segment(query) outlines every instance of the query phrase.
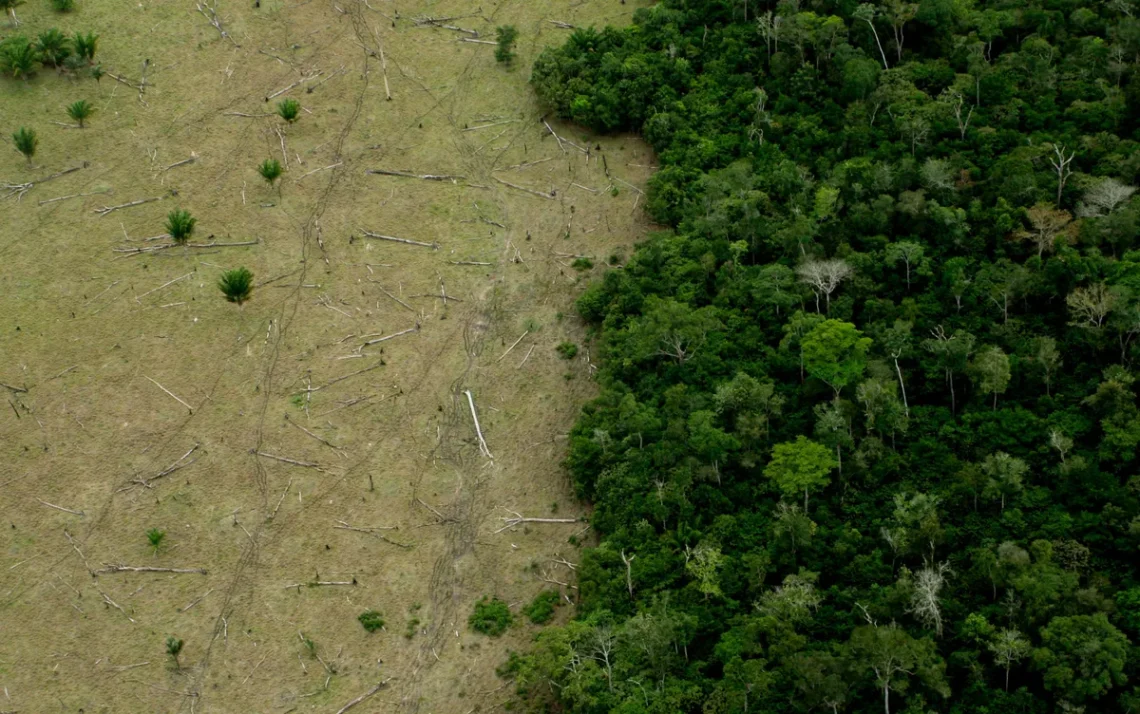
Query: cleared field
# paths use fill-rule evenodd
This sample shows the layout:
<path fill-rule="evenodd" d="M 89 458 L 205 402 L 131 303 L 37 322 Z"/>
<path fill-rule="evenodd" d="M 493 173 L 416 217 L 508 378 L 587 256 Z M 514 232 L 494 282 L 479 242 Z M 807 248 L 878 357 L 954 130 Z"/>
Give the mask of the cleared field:
<path fill-rule="evenodd" d="M 598 266 L 645 232 L 640 192 L 654 159 L 636 139 L 587 137 L 571 126 L 544 123 L 526 82 L 536 53 L 568 36 L 557 24 L 624 24 L 640 2 L 401 2 L 341 0 L 218 2 L 215 16 L 205 3 L 91 0 L 58 16 L 39 0 L 19 8 L 20 31 L 32 35 L 51 26 L 100 34 L 97 58 L 114 77 L 70 79 L 44 67 L 32 81 L 0 81 L 0 127 L 7 138 L 21 124 L 37 128 L 41 145 L 31 167 L 9 146 L 0 156 L 0 186 L 35 185 L 0 192 L 0 324 L 0 531 L 0 710 L 92 712 L 335 711 L 386 682 L 354 711 L 465 712 L 498 710 L 511 695 L 493 669 L 534 634 L 528 623 L 495 640 L 470 632 L 465 623 L 476 599 L 494 594 L 517 608 L 556 580 L 567 584 L 585 522 L 516 524 L 504 518 L 579 519 L 559 464 L 573 416 L 592 392 L 588 349 L 566 362 L 554 349 L 562 341 L 584 342 L 570 305 L 589 275 L 582 256 Z M 245 245 L 162 249 L 165 215 L 178 207 L 199 219 L 192 243 Z M 223 270 L 243 266 L 255 272 L 254 298 L 240 308 L 223 300 L 215 284 Z M 494 27 L 517 25 L 519 56 L 509 70 L 493 59 Z M 97 108 L 84 129 L 68 128 L 64 106 L 82 98 Z M 301 119 L 290 126 L 268 113 L 285 96 L 302 102 Z M 287 167 L 279 187 L 267 187 L 254 168 L 269 157 Z M 383 613 L 385 629 L 369 635 L 355 618 L 369 609 Z M 365 173 L 370 169 L 457 177 L 443 181 Z M 165 653 L 167 636 L 185 640 L 178 668 Z M 117 565 L 206 572 L 114 571 Z M 366 237 L 364 231 L 430 244 L 423 246 Z M 146 539 L 151 528 L 167 532 L 157 552 Z M 417 22 L 438 17 L 459 30 Z"/>

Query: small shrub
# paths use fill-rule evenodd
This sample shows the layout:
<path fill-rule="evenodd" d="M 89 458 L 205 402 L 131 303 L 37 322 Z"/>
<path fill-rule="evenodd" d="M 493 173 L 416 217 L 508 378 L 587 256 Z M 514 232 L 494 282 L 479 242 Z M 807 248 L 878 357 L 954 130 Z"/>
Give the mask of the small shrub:
<path fill-rule="evenodd" d="M 411 640 L 415 635 L 418 627 L 421 623 L 419 617 L 413 617 L 408 621 L 404 637 Z"/>
<path fill-rule="evenodd" d="M 99 36 L 94 33 L 90 32 L 86 35 L 77 32 L 73 41 L 75 54 L 89 62 L 93 62 L 97 47 Z"/>
<path fill-rule="evenodd" d="M 316 658 L 317 647 L 314 641 L 301 633 L 299 633 L 302 642 L 306 652 L 312 658 Z"/>
<path fill-rule="evenodd" d="M 222 274 L 218 284 L 226 299 L 231 302 L 236 302 L 239 306 L 249 299 L 253 289 L 253 274 L 247 269 L 243 267 L 228 271 Z"/>
<path fill-rule="evenodd" d="M 382 628 L 385 624 L 382 616 L 379 612 L 372 610 L 368 610 L 361 613 L 357 618 L 366 631 L 371 633 Z"/>
<path fill-rule="evenodd" d="M 283 171 L 281 164 L 275 159 L 267 159 L 257 167 L 258 173 L 272 186 L 277 179 L 282 175 Z"/>
<path fill-rule="evenodd" d="M 167 232 L 175 243 L 181 245 L 186 243 L 192 234 L 197 221 L 188 211 L 181 209 L 176 209 L 168 214 L 165 226 Z"/>
<path fill-rule="evenodd" d="M 180 669 L 180 665 L 179 656 L 183 648 L 184 641 L 169 635 L 165 642 L 166 652 L 174 661 L 176 668 Z"/>
<path fill-rule="evenodd" d="M 512 623 L 512 616 L 508 606 L 505 602 L 497 598 L 489 599 L 485 596 L 477 602 L 468 623 L 472 630 L 489 636 L 496 637 L 504 633 Z"/>
<path fill-rule="evenodd" d="M 71 47 L 67 36 L 54 27 L 38 34 L 34 49 L 39 53 L 40 59 L 43 64 L 55 67 L 61 66 L 71 55 Z"/>
<path fill-rule="evenodd" d="M 594 264 L 589 258 L 579 257 L 574 260 L 571 265 L 575 270 L 582 271 L 591 269 Z"/>
<path fill-rule="evenodd" d="M 570 360 L 576 356 L 578 352 L 578 346 L 571 342 L 565 341 L 556 346 L 556 351 L 563 359 Z"/>
<path fill-rule="evenodd" d="M 98 83 L 104 75 L 105 71 L 100 63 L 91 67 L 90 72 L 91 75 Z"/>
<path fill-rule="evenodd" d="M 513 48 L 518 36 L 518 30 L 512 25 L 505 25 L 497 28 L 497 39 L 498 45 L 495 52 L 495 57 L 497 61 L 509 65 L 516 56 L 513 50 Z"/>
<path fill-rule="evenodd" d="M 74 0 L 51 0 L 51 4 L 53 9 L 58 12 L 65 13 L 73 11 L 75 8 L 75 4 Z"/>
<path fill-rule="evenodd" d="M 560 597 L 559 592 L 551 590 L 540 592 L 523 610 L 523 612 L 533 624 L 544 624 L 550 621 L 553 617 L 555 610 L 559 603 Z"/>
<path fill-rule="evenodd" d="M 95 111 L 95 107 L 85 100 L 80 100 L 73 103 L 66 108 L 68 116 L 77 122 L 80 128 L 85 127 L 85 120 L 89 118 Z"/>
<path fill-rule="evenodd" d="M 18 79 L 26 79 L 33 74 L 40 59 L 38 54 L 32 44 L 25 36 L 18 35 L 9 38 L 0 43 L 0 69 L 3 73 Z"/>
<path fill-rule="evenodd" d="M 16 149 L 26 157 L 27 161 L 30 165 L 38 145 L 38 138 L 35 131 L 26 127 L 20 127 L 13 135 L 13 141 Z"/>
<path fill-rule="evenodd" d="M 159 550 L 166 536 L 166 532 L 157 528 L 151 528 L 146 533 L 146 537 L 155 554 Z"/>
<path fill-rule="evenodd" d="M 294 99 L 287 98 L 277 104 L 277 113 L 282 119 L 291 124 L 297 120 L 301 107 L 300 102 Z"/>

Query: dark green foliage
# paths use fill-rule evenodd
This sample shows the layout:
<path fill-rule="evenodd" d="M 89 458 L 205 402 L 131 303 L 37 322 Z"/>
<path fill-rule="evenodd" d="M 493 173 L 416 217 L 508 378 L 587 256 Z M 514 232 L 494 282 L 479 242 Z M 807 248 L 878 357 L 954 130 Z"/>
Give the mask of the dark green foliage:
<path fill-rule="evenodd" d="M 589 258 L 581 257 L 576 259 L 571 263 L 571 267 L 579 271 L 589 270 L 593 267 L 593 263 Z"/>
<path fill-rule="evenodd" d="M 165 648 L 166 652 L 173 660 L 176 668 L 180 670 L 180 662 L 179 657 L 184 645 L 184 641 L 169 635 L 165 642 Z"/>
<path fill-rule="evenodd" d="M 555 609 L 559 604 L 561 595 L 558 591 L 549 590 L 541 592 L 523 609 L 523 613 L 533 624 L 544 624 L 550 621 L 554 617 Z"/>
<path fill-rule="evenodd" d="M 75 8 L 75 0 L 51 0 L 51 3 L 53 10 L 63 13 L 72 12 Z"/>
<path fill-rule="evenodd" d="M 654 148 L 659 164 L 643 205 L 666 230 L 644 237 L 633 256 L 582 293 L 577 308 L 593 331 L 599 397 L 585 407 L 571 433 L 566 463 L 578 493 L 592 502 L 593 543 L 577 557 L 579 606 L 571 623 L 547 629 L 505 668 L 535 709 L 568 712 L 812 712 L 1100 714 L 1140 710 L 1140 476 L 1140 60 L 1140 28 L 1130 7 L 1092 0 L 1043 4 L 998 2 L 750 3 L 739 0 L 662 0 L 637 12 L 629 29 L 581 29 L 537 59 L 531 85 L 554 113 L 601 131 L 636 131 Z"/>
<path fill-rule="evenodd" d="M 98 64 L 91 67 L 90 72 L 92 76 L 98 83 L 106 73 L 101 64 Z"/>
<path fill-rule="evenodd" d="M 156 554 L 163 543 L 166 535 L 166 531 L 155 528 L 151 528 L 146 533 L 146 537 L 149 544 Z"/>
<path fill-rule="evenodd" d="M 71 56 L 71 49 L 70 42 L 66 36 L 55 27 L 40 33 L 37 37 L 35 48 L 38 53 L 43 64 L 55 67 L 62 65 L 67 58 Z"/>
<path fill-rule="evenodd" d="M 384 620 L 382 616 L 379 612 L 372 610 L 367 610 L 358 615 L 357 619 L 368 633 L 372 633 L 384 627 Z"/>
<path fill-rule="evenodd" d="M 86 120 L 94 114 L 95 110 L 94 106 L 85 100 L 79 100 L 67 106 L 66 109 L 68 116 L 77 122 L 79 127 L 83 129 Z"/>
<path fill-rule="evenodd" d="M 469 626 L 472 630 L 489 636 L 496 637 L 504 633 L 510 626 L 513 620 L 512 615 L 506 603 L 498 598 L 489 599 L 486 595 L 476 603 L 468 621 Z"/>
<path fill-rule="evenodd" d="M 497 46 L 495 52 L 495 57 L 498 62 L 506 64 L 510 64 L 516 56 L 513 49 L 518 36 L 517 28 L 511 25 L 496 27 L 497 39 Z"/>
<path fill-rule="evenodd" d="M 257 167 L 258 173 L 265 181 L 271 185 L 282 175 L 283 171 L 281 164 L 275 159 L 267 159 Z"/>
<path fill-rule="evenodd" d="M 165 226 L 167 232 L 176 244 L 183 244 L 187 242 L 191 236 L 195 227 L 197 221 L 187 210 L 181 209 L 175 209 L 168 214 Z"/>
<path fill-rule="evenodd" d="M 250 298 L 253 288 L 253 274 L 245 267 L 224 272 L 217 283 L 228 302 L 236 302 L 239 306 Z"/>
<path fill-rule="evenodd" d="M 298 119 L 301 107 L 299 101 L 290 98 L 286 98 L 277 104 L 277 113 L 282 119 L 291 124 Z"/>
<path fill-rule="evenodd" d="M 21 127 L 12 135 L 15 148 L 26 157 L 28 163 L 30 164 L 38 146 L 39 141 L 35 131 L 26 127 Z"/>
<path fill-rule="evenodd" d="M 0 42 L 0 70 L 6 75 L 11 77 L 25 80 L 31 76 L 40 63 L 40 58 L 32 43 L 24 35 L 14 35 Z"/>
<path fill-rule="evenodd" d="M 77 32 L 74 38 L 73 42 L 75 54 L 88 62 L 93 62 L 97 47 L 99 36 L 91 32 L 84 34 Z"/>
<path fill-rule="evenodd" d="M 568 341 L 564 341 L 557 345 L 555 349 L 559 356 L 567 360 L 573 359 L 578 354 L 578 346 L 574 343 Z"/>

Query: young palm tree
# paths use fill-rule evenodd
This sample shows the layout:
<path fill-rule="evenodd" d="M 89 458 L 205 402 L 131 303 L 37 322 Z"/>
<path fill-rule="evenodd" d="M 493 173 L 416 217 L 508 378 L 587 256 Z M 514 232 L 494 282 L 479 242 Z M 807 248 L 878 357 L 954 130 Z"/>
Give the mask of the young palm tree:
<path fill-rule="evenodd" d="M 13 135 L 14 144 L 18 151 L 25 156 L 30 167 L 30 165 L 38 145 L 38 138 L 35 131 L 26 127 L 20 127 Z"/>
<path fill-rule="evenodd" d="M 84 128 L 84 121 L 93 114 L 95 110 L 94 106 L 85 100 L 80 100 L 73 103 L 67 107 L 67 112 L 70 118 L 77 121 L 79 128 Z"/>
<path fill-rule="evenodd" d="M 275 159 L 267 159 L 257 167 L 258 172 L 267 183 L 272 187 L 275 182 L 280 178 L 283 172 L 281 164 Z"/>
<path fill-rule="evenodd" d="M 35 43 L 35 48 L 38 52 L 43 63 L 58 68 L 71 54 L 71 49 L 68 37 L 54 27 L 39 34 Z"/>
<path fill-rule="evenodd" d="M 5 10 L 9 17 L 11 26 L 15 27 L 20 24 L 16 15 L 15 8 L 25 3 L 24 0 L 0 0 L 0 9 Z"/>
<path fill-rule="evenodd" d="M 95 54 L 99 37 L 97 34 L 90 32 L 85 36 L 77 32 L 73 41 L 76 55 L 87 60 L 88 62 L 92 62 Z"/>
<path fill-rule="evenodd" d="M 168 636 L 165 644 L 167 653 L 174 661 L 176 668 L 181 669 L 180 665 L 179 656 L 184 644 L 183 641 L 172 636 Z"/>
<path fill-rule="evenodd" d="M 290 99 L 285 99 L 278 103 L 277 108 L 278 115 L 287 122 L 291 124 L 297 120 L 301 106 L 298 100 Z"/>
<path fill-rule="evenodd" d="M 167 232 L 176 244 L 183 245 L 188 241 L 193 231 L 196 224 L 196 219 L 187 211 L 183 209 L 177 209 L 172 211 L 168 214 L 165 227 Z"/>
<path fill-rule="evenodd" d="M 253 289 L 253 274 L 247 269 L 243 267 L 234 270 L 226 271 L 219 279 L 218 286 L 228 301 L 235 302 L 240 306 L 250 297 Z"/>
<path fill-rule="evenodd" d="M 146 533 L 146 537 L 154 552 L 156 555 L 162 544 L 166 535 L 166 531 L 156 528 L 151 528 Z"/>
<path fill-rule="evenodd" d="M 39 60 L 39 56 L 30 41 L 25 36 L 14 36 L 0 43 L 0 68 L 5 74 L 9 74 L 15 78 L 27 79 L 34 71 Z"/>

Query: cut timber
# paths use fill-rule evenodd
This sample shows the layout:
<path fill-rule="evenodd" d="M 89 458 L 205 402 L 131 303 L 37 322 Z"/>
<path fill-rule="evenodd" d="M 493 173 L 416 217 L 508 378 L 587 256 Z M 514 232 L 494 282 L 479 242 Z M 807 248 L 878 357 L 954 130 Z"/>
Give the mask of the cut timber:
<path fill-rule="evenodd" d="M 343 714 L 352 708 L 374 695 L 382 689 L 386 687 L 391 678 L 382 681 L 368 691 L 352 700 L 339 709 L 335 714 Z"/>
<path fill-rule="evenodd" d="M 162 169 L 162 172 L 165 172 L 177 167 L 194 163 L 198 158 L 196 153 L 192 152 L 189 158 L 176 162 L 167 166 Z"/>
<path fill-rule="evenodd" d="M 196 4 L 197 9 L 221 35 L 225 39 L 229 40 L 235 47 L 239 46 L 236 42 L 223 27 L 216 10 L 217 0 L 213 0 L 213 4 L 198 2 Z"/>
<path fill-rule="evenodd" d="M 182 462 L 199 448 L 200 444 L 196 443 L 181 457 L 168 467 L 149 479 L 140 478 L 132 480 L 132 484 L 136 483 L 148 488 L 153 488 L 151 483 L 197 461 L 197 458 L 185 463 Z M 129 485 L 119 490 L 125 490 L 132 487 Z"/>
<path fill-rule="evenodd" d="M 387 336 L 367 341 L 360 346 L 364 347 L 383 342 L 413 332 L 418 332 L 420 328 L 420 324 L 418 322 L 412 327 Z"/>
<path fill-rule="evenodd" d="M 409 305 L 401 300 L 381 286 L 378 288 L 383 292 L 389 297 L 396 302 L 410 311 L 415 312 L 417 311 Z M 369 282 L 375 283 L 379 285 L 379 281 L 368 279 L 368 283 Z"/>
<path fill-rule="evenodd" d="M 82 516 L 86 515 L 83 511 L 72 510 L 58 505 L 47 502 L 38 498 L 36 500 L 41 504 L 57 510 L 75 515 Z"/>
<path fill-rule="evenodd" d="M 322 581 L 316 580 L 308 582 L 288 584 L 283 589 L 297 588 L 298 590 L 302 587 L 344 586 L 355 586 L 359 584 L 354 577 L 352 581 Z"/>
<path fill-rule="evenodd" d="M 432 181 L 449 181 L 456 184 L 458 181 L 465 180 L 465 176 L 455 175 L 447 175 L 417 174 L 405 171 L 382 169 L 365 169 L 366 175 L 383 175 L 418 179 Z"/>
<path fill-rule="evenodd" d="M 173 243 L 167 243 L 154 246 L 137 248 L 112 248 L 113 252 L 124 254 L 124 257 L 144 253 L 153 253 L 179 246 Z M 205 248 L 228 247 L 257 245 L 260 241 L 259 240 L 236 242 L 189 243 L 184 244 L 180 247 L 187 248 L 195 248 L 200 249 Z"/>
<path fill-rule="evenodd" d="M 193 414 L 193 408 L 186 402 L 174 394 L 159 383 L 148 376 L 144 375 L 144 377 L 150 381 L 171 397 L 186 407 Z"/>
<path fill-rule="evenodd" d="M 394 530 L 399 528 L 394 526 L 390 527 L 383 527 L 367 528 L 355 527 L 343 521 L 336 521 L 341 525 L 334 526 L 334 529 L 345 530 L 364 533 L 374 536 L 388 543 L 402 548 L 409 549 L 413 547 L 412 544 L 396 541 L 389 538 L 378 531 L 387 530 Z"/>
<path fill-rule="evenodd" d="M 316 74 L 306 76 L 284 88 L 277 91 L 265 97 L 265 101 L 267 102 L 276 97 L 279 96 L 304 83 L 320 76 L 323 72 L 318 71 Z"/>
<path fill-rule="evenodd" d="M 507 186 L 547 200 L 554 200 L 556 196 L 552 193 L 550 194 L 544 193 L 508 182 L 497 177 L 492 177 L 496 181 Z"/>
<path fill-rule="evenodd" d="M 561 29 L 566 29 L 573 30 L 578 28 L 575 25 L 561 21 L 553 20 L 548 19 L 547 22 L 552 24 Z"/>
<path fill-rule="evenodd" d="M 526 330 L 496 361 L 497 362 L 501 361 L 529 334 L 529 330 Z"/>
<path fill-rule="evenodd" d="M 205 575 L 209 573 L 205 568 L 168 568 L 144 566 L 131 566 L 120 564 L 116 564 L 104 563 L 105 567 L 99 570 L 93 571 L 95 574 L 129 572 L 159 573 L 198 574 Z"/>
<path fill-rule="evenodd" d="M 305 462 L 254 450 L 251 450 L 250 453 L 281 462 L 304 467 L 321 469 L 319 464 L 309 462 Z"/>
<path fill-rule="evenodd" d="M 22 199 L 23 195 L 33 188 L 37 185 L 74 172 L 86 167 L 88 162 L 84 162 L 82 165 L 70 168 L 56 173 L 40 179 L 29 182 L 16 184 L 4 183 L 0 183 L 0 190 L 5 190 L 8 192 L 0 195 L 0 199 L 15 196 L 18 202 Z"/>
<path fill-rule="evenodd" d="M 162 200 L 165 196 L 163 196 L 141 199 L 118 205 L 112 206 L 105 206 L 101 208 L 92 210 L 101 216 L 105 216 L 115 211 L 123 209 L 137 206 L 156 201 Z"/>
<path fill-rule="evenodd" d="M 494 532 L 498 533 L 523 523 L 577 523 L 579 519 L 559 518 L 536 518 L 524 517 L 520 514 L 512 511 L 512 515 L 507 517 L 501 517 L 506 525 Z"/>
<path fill-rule="evenodd" d="M 489 41 L 470 38 L 460 38 L 459 41 L 464 42 L 481 44 L 490 45 L 496 45 L 499 43 L 495 42 Z"/>
<path fill-rule="evenodd" d="M 440 247 L 437 243 L 429 243 L 389 236 L 379 234 L 362 229 L 364 236 L 368 238 L 376 239 L 405 244 L 432 248 L 434 251 Z"/>
<path fill-rule="evenodd" d="M 472 394 L 470 390 L 466 390 L 465 392 L 473 419 L 475 428 L 477 435 L 481 453 L 491 460 L 494 459 L 486 443 L 482 433 L 474 403 Z"/>
<path fill-rule="evenodd" d="M 371 366 L 343 376 L 336 378 L 325 384 L 315 388 L 308 387 L 305 391 L 308 392 L 314 392 L 319 391 L 349 378 L 378 368 L 384 366 L 385 362 L 381 361 Z"/>

